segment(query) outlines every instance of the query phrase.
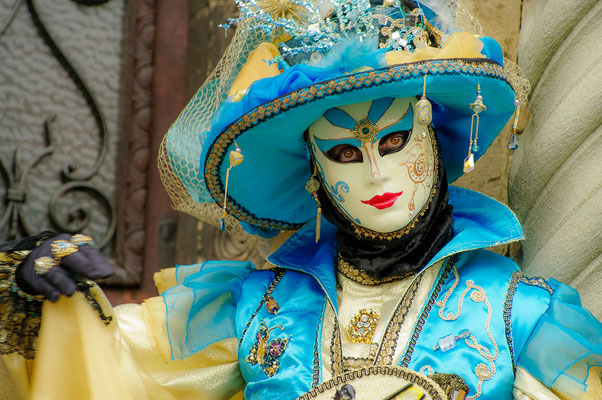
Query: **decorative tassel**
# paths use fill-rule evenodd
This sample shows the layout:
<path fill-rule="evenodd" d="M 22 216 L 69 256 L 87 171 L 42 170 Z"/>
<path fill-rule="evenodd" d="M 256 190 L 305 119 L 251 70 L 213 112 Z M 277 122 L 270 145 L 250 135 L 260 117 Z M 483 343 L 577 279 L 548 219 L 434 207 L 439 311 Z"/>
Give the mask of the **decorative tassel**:
<path fill-rule="evenodd" d="M 319 181 L 315 178 L 317 170 L 314 165 L 314 173 L 311 177 L 306 184 L 305 188 L 314 198 L 317 204 L 316 223 L 316 234 L 315 241 L 316 243 L 320 240 L 321 218 L 322 212 L 320 203 L 318 197 L 317 192 L 320 187 Z"/>
<path fill-rule="evenodd" d="M 415 114 L 417 122 L 422 125 L 429 125 L 432 121 L 432 105 L 425 95 L 426 89 L 426 79 L 427 75 L 425 74 L 423 77 L 423 94 L 420 100 L 416 103 L 415 110 Z"/>
<path fill-rule="evenodd" d="M 480 91 L 480 84 L 478 84 L 477 93 L 476 97 L 475 102 L 470 104 L 470 108 L 474 113 L 471 119 L 470 138 L 468 150 L 468 154 L 464 161 L 463 173 L 471 172 L 474 168 L 474 156 L 473 152 L 479 152 L 479 147 L 477 143 L 478 139 L 479 121 L 479 113 L 487 109 L 483 102 L 483 98 Z M 474 140 L 473 137 L 473 131 L 474 133 Z"/>
<path fill-rule="evenodd" d="M 226 180 L 224 196 L 223 208 L 221 217 L 220 222 L 220 229 L 225 231 L 225 217 L 227 213 L 226 211 L 227 203 L 227 195 L 229 182 L 229 178 L 230 170 L 234 167 L 242 163 L 244 159 L 240 148 L 235 141 L 236 148 L 234 151 L 230 151 L 229 156 L 229 160 L 230 164 L 227 170 L 226 176 Z"/>
<path fill-rule="evenodd" d="M 514 103 L 515 107 L 515 112 L 513 124 L 513 133 L 509 141 L 508 145 L 508 149 L 512 150 L 516 150 L 517 149 L 519 144 L 517 132 L 518 123 L 520 112 L 520 105 L 519 101 L 515 99 Z"/>

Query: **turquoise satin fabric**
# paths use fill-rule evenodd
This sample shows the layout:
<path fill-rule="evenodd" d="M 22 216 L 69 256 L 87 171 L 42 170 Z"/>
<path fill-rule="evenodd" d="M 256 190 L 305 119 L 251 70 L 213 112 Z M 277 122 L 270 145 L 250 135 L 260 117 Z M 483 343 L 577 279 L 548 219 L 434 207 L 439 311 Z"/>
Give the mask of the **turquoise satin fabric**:
<path fill-rule="evenodd" d="M 480 398 L 489 399 L 512 399 L 514 372 L 505 334 L 505 325 L 502 317 L 505 299 L 511 274 L 518 270 L 516 264 L 507 258 L 489 251 L 478 250 L 461 254 L 455 263 L 459 273 L 459 282 L 442 311 L 445 317 L 449 313 L 458 315 L 458 304 L 469 280 L 484 290 L 491 309 L 491 319 L 489 323 L 489 331 L 493 338 L 493 342 L 489 337 L 486 327 L 488 314 L 486 303 L 473 301 L 469 295 L 477 290 L 472 289 L 464 296 L 458 318 L 454 320 L 445 320 L 440 317 L 437 302 L 442 300 L 454 282 L 454 274 L 450 273 L 437 296 L 431 300 L 431 309 L 413 348 L 411 341 L 406 350 L 410 360 L 402 358 L 402 365 L 417 371 L 427 367 L 436 372 L 457 374 L 464 378 L 471 389 L 469 395 L 476 395 L 479 381 L 475 371 L 479 364 L 490 365 L 487 359 L 476 350 L 468 346 L 463 340 L 459 340 L 455 348 L 447 351 L 433 350 L 439 339 L 448 335 L 458 335 L 463 329 L 468 329 L 480 345 L 484 346 L 490 354 L 495 355 L 497 345 L 498 356 L 494 361 L 495 372 L 491 379 L 483 381 L 481 391 L 487 395 Z"/>
<path fill-rule="evenodd" d="M 185 267 L 178 266 L 176 272 L 176 279 L 181 283 L 163 292 L 162 296 L 166 307 L 166 316 L 167 332 L 171 347 L 172 359 L 180 359 L 195 353 L 213 343 L 226 338 L 236 337 L 235 316 L 243 283 L 254 269 L 252 263 L 248 262 L 224 261 L 210 261 Z"/>
<path fill-rule="evenodd" d="M 265 292 L 265 284 L 273 281 L 274 273 L 269 271 L 256 273 L 245 282 L 241 299 L 244 305 L 237 314 L 236 322 L 240 339 L 243 330 L 249 326 L 239 348 L 239 360 L 243 376 L 247 383 L 244 393 L 246 399 L 292 399 L 311 389 L 313 371 L 314 351 L 320 353 L 321 349 L 316 347 L 321 327 L 321 317 L 324 304 L 324 293 L 317 282 L 306 274 L 290 271 L 285 274 L 272 293 L 272 297 L 279 303 L 280 309 L 276 315 L 270 314 L 265 306 L 261 307 L 255 316 L 251 319 Z M 256 336 L 262 320 L 269 329 L 282 324 L 283 329 L 277 328 L 271 331 L 270 340 L 278 338 L 289 338 L 289 342 L 283 355 L 279 357 L 280 366 L 278 371 L 273 377 L 268 378 L 262 367 L 257 364 L 252 364 L 246 361 L 252 347 L 257 341 Z"/>
<path fill-rule="evenodd" d="M 589 368 L 596 366 L 602 366 L 602 323 L 595 318 L 590 312 L 582 307 L 578 292 L 570 287 L 551 278 L 550 284 L 554 291 L 548 308 L 538 322 L 528 342 L 520 354 L 519 365 L 533 375 L 537 377 L 547 386 L 556 388 L 575 397 L 582 395 L 586 388 L 585 383 L 589 375 Z"/>
<path fill-rule="evenodd" d="M 310 389 L 314 378 L 320 380 L 321 358 L 314 355 L 331 350 L 319 348 L 323 311 L 330 301 L 335 309 L 337 304 L 334 266 L 336 229 L 323 220 L 322 239 L 315 244 L 314 226 L 311 222 L 285 242 L 268 260 L 287 271 L 271 294 L 281 307 L 278 314 L 272 316 L 261 302 L 275 276 L 274 271 L 255 271 L 250 263 L 209 262 L 178 271 L 178 281 L 183 283 L 164 293 L 167 309 L 167 327 L 175 358 L 192 354 L 214 341 L 237 336 L 240 340 L 239 361 L 246 384 L 245 399 L 294 399 Z M 482 382 L 482 399 L 511 399 L 514 375 L 511 348 L 519 365 L 546 384 L 566 390 L 582 390 L 588 371 L 580 367 L 599 364 L 601 328 L 599 323 L 581 307 L 573 290 L 553 281 L 554 297 L 546 289 L 523 282 L 518 283 L 513 297 L 507 295 L 512 275 L 518 268 L 513 261 L 481 248 L 520 239 L 522 232 L 513 214 L 503 205 L 483 195 L 464 189 L 450 187 L 450 201 L 454 207 L 454 237 L 430 262 L 456 255 L 455 264 L 459 274 L 459 283 L 442 311 L 456 313 L 460 296 L 470 281 L 483 289 L 491 309 L 490 332 L 498 350 L 494 375 Z M 459 318 L 448 322 L 439 316 L 439 304 L 454 281 L 454 273 L 450 273 L 438 289 L 436 284 L 423 307 L 423 325 L 415 327 L 415 335 L 400 361 L 416 371 L 429 365 L 434 371 L 460 374 L 466 380 L 473 396 L 478 388 L 477 366 L 489 363 L 478 351 L 467 346 L 462 339 L 452 351 L 432 350 L 441 337 L 469 329 L 480 345 L 493 354 L 495 348 L 486 330 L 488 310 L 485 302 L 476 302 L 466 293 Z M 261 366 L 245 361 L 254 344 L 262 319 L 268 328 L 284 326 L 271 331 L 270 340 L 287 337 L 290 341 L 280 359 L 279 371 L 269 378 Z M 509 334 L 504 314 L 510 309 Z"/>

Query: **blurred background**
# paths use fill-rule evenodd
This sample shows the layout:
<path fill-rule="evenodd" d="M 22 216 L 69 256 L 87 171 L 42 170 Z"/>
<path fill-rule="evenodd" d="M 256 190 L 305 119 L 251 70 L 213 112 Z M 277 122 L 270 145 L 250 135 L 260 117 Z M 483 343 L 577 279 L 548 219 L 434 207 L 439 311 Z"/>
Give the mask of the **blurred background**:
<path fill-rule="evenodd" d="M 137 302 L 156 294 L 151 275 L 160 269 L 210 259 L 249 259 L 263 265 L 261 255 L 250 243 L 230 237 L 215 228 L 172 210 L 156 169 L 157 150 L 164 133 L 219 60 L 233 32 L 226 36 L 220 25 L 237 12 L 233 0 L 0 0 L 0 241 L 30 236 L 45 230 L 88 233 L 116 267 L 116 275 L 102 284 L 113 303 Z M 505 57 L 518 62 L 533 86 L 529 109 L 521 110 L 519 149 L 514 154 L 506 147 L 511 134 L 510 123 L 472 171 L 455 184 L 474 189 L 510 205 L 525 227 L 526 241 L 494 249 L 517 260 L 527 275 L 552 276 L 581 290 L 583 300 L 598 317 L 602 317 L 602 163 L 602 78 L 602 3 L 596 0 L 463 0 L 459 1 L 480 21 L 484 32 L 502 44 Z"/>

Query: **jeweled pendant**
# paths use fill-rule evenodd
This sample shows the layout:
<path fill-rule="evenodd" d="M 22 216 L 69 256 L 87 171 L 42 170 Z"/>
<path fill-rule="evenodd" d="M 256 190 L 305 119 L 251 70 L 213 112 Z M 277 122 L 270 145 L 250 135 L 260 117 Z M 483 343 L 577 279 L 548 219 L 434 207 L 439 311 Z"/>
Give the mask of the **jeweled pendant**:
<path fill-rule="evenodd" d="M 229 161 L 231 166 L 233 167 L 238 165 L 242 163 L 244 159 L 244 157 L 242 154 L 241 149 L 237 147 L 235 150 L 230 152 L 229 155 Z"/>
<path fill-rule="evenodd" d="M 472 151 L 475 153 L 479 152 L 480 149 L 478 145 L 476 144 L 475 143 L 472 147 Z"/>
<path fill-rule="evenodd" d="M 279 310 L 279 305 L 273 297 L 267 295 L 265 304 L 267 309 L 269 313 L 276 315 Z"/>
<path fill-rule="evenodd" d="M 429 100 L 424 96 L 415 104 L 415 112 L 416 118 L 418 123 L 422 125 L 429 125 L 432 121 L 432 106 Z"/>
<path fill-rule="evenodd" d="M 440 350 L 444 352 L 448 351 L 456 347 L 458 340 L 466 338 L 470 336 L 471 332 L 467 329 L 463 329 L 458 335 L 448 335 L 437 340 L 437 345 L 432 350 Z"/>
<path fill-rule="evenodd" d="M 516 150 L 517 149 L 519 144 L 518 136 L 515 132 L 511 137 L 508 144 L 508 149 L 512 150 Z"/>
<path fill-rule="evenodd" d="M 477 114 L 481 112 L 486 110 L 487 108 L 483 102 L 483 98 L 481 94 L 480 93 L 480 87 L 479 85 L 479 89 L 475 102 L 470 104 L 470 107 L 473 112 Z"/>
<path fill-rule="evenodd" d="M 350 322 L 347 331 L 353 343 L 370 343 L 374 334 L 376 328 L 376 324 L 380 317 L 375 311 L 367 309 L 361 309 L 353 318 Z"/>
<path fill-rule="evenodd" d="M 463 172 L 466 173 L 467 173 L 473 170 L 474 168 L 474 156 L 471 152 L 465 159 L 464 161 Z"/>
<path fill-rule="evenodd" d="M 270 332 L 279 327 L 282 331 L 284 326 L 278 325 L 269 329 L 262 319 L 258 333 L 256 335 L 256 343 L 252 345 L 250 352 L 246 358 L 246 360 L 249 364 L 253 365 L 257 364 L 262 367 L 265 373 L 269 377 L 271 377 L 277 373 L 279 369 L 279 358 L 284 352 L 289 342 L 289 338 L 278 338 L 270 341 Z"/>

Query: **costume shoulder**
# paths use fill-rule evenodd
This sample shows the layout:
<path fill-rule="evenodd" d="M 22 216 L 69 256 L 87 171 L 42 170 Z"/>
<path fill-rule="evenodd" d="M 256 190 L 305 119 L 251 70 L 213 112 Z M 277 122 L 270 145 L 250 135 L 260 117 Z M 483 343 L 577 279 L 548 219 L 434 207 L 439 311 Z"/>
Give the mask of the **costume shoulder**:
<path fill-rule="evenodd" d="M 512 277 L 516 287 L 512 303 L 512 333 L 518 365 L 539 380 L 546 386 L 567 394 L 573 398 L 582 398 L 586 392 L 591 392 L 587 382 L 593 367 L 602 367 L 602 324 L 586 309 L 582 307 L 578 291 L 554 279 L 547 281 L 542 278 L 528 278 L 519 273 Z"/>
<path fill-rule="evenodd" d="M 236 337 L 236 316 L 239 299 L 246 281 L 256 269 L 251 262 L 227 261 L 208 261 L 201 264 L 175 267 L 175 286 L 165 290 L 161 293 L 166 307 L 166 323 L 172 359 L 180 359 L 198 352 L 211 344 L 224 339 Z"/>

